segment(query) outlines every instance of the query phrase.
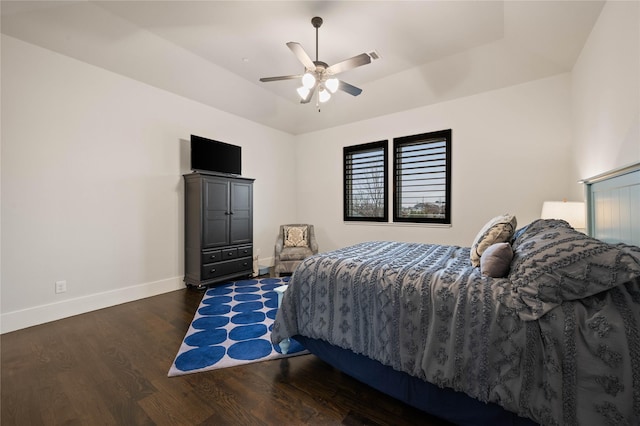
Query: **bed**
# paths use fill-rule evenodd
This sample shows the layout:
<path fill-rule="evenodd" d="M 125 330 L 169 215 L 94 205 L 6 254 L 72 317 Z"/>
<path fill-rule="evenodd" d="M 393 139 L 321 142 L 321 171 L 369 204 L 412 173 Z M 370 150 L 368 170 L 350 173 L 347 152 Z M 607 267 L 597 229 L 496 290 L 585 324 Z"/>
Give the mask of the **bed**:
<path fill-rule="evenodd" d="M 274 344 L 292 336 L 308 350 L 349 375 L 431 414 L 461 425 L 632 425 L 640 423 L 640 248 L 636 239 L 640 211 L 640 167 L 634 166 L 619 173 L 584 181 L 588 192 L 590 233 L 596 232 L 599 217 L 624 205 L 631 219 L 624 222 L 624 242 L 598 240 L 577 231 L 561 220 L 538 220 L 517 229 L 515 217 L 501 214 L 485 225 L 471 247 L 463 247 L 381 241 L 367 242 L 307 258 L 294 272 L 277 315 L 272 334 Z M 616 207 L 593 207 L 601 187 L 609 199 L 624 198 L 631 202 L 608 202 Z M 608 228 L 617 227 L 610 219 L 606 221 Z"/>

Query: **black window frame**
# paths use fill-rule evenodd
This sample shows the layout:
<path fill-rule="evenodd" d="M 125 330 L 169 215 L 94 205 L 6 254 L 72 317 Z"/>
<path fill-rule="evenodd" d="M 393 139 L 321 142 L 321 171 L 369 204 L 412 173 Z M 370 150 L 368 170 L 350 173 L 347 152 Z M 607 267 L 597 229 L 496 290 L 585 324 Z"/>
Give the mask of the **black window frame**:
<path fill-rule="evenodd" d="M 343 147 L 343 221 L 383 222 L 388 222 L 389 211 L 388 166 L 388 140 L 380 141 L 350 146 Z M 363 153 L 368 151 L 382 150 L 383 163 L 382 167 L 383 197 L 383 216 L 354 216 L 351 202 L 353 197 L 350 189 L 351 187 L 349 183 L 353 181 L 352 169 L 350 166 L 351 156 L 356 153 Z"/>
<path fill-rule="evenodd" d="M 393 139 L 393 222 L 404 223 L 423 223 L 442 224 L 451 225 L 451 158 L 452 157 L 451 146 L 452 133 L 451 129 L 438 131 L 396 138 Z M 403 217 L 399 214 L 402 203 L 400 199 L 402 195 L 399 179 L 399 156 L 401 153 L 399 149 L 404 146 L 415 144 L 420 142 L 429 143 L 441 143 L 443 139 L 445 143 L 445 182 L 444 187 L 445 197 L 444 218 L 414 217 Z"/>

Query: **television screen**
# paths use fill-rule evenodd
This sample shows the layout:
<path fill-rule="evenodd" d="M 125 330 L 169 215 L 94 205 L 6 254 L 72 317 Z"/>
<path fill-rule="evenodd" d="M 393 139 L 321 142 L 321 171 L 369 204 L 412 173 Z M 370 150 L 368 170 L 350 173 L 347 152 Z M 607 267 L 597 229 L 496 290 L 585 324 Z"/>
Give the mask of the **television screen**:
<path fill-rule="evenodd" d="M 205 138 L 199 136 L 191 135 L 191 168 L 195 171 L 216 172 L 228 174 L 241 175 L 241 147 Z"/>

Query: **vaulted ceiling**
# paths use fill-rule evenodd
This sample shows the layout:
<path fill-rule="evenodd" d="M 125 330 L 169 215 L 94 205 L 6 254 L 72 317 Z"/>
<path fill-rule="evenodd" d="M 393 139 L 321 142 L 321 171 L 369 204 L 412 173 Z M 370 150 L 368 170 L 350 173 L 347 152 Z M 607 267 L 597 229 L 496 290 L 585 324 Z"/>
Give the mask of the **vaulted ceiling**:
<path fill-rule="evenodd" d="M 67 1 L 3 1 L 0 5 L 2 14 L 1 29 L 3 33 L 248 119 L 293 134 L 300 134 L 427 105 L 550 76 L 571 70 L 603 6 L 603 1 L 482 1 Z M 313 16 L 321 16 L 325 22 L 319 30 L 319 59 L 330 65 L 358 54 L 376 52 L 381 58 L 339 75 L 343 80 L 364 90 L 357 98 L 340 91 L 318 111 L 315 101 L 302 105 L 295 89 L 301 84 L 296 80 L 261 83 L 258 78 L 302 73 L 304 68 L 285 44 L 290 41 L 300 42 L 308 54 L 315 60 L 315 30 L 310 23 Z"/>

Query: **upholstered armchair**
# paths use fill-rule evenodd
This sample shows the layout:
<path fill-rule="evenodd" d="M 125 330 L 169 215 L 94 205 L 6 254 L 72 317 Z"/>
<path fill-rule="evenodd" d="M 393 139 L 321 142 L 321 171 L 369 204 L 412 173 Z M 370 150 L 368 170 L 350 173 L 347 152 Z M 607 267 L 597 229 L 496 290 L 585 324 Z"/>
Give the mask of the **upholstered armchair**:
<path fill-rule="evenodd" d="M 279 233 L 276 239 L 275 250 L 274 272 L 277 278 L 282 273 L 292 273 L 299 264 L 306 258 L 318 253 L 318 247 L 314 232 L 314 226 L 307 224 L 291 224 L 287 225 L 281 225 Z"/>

